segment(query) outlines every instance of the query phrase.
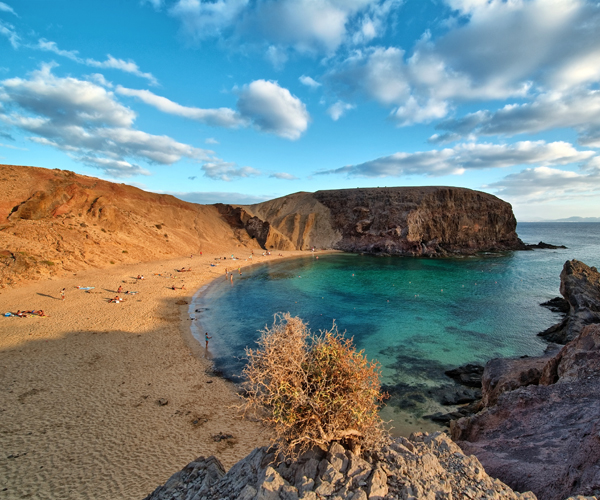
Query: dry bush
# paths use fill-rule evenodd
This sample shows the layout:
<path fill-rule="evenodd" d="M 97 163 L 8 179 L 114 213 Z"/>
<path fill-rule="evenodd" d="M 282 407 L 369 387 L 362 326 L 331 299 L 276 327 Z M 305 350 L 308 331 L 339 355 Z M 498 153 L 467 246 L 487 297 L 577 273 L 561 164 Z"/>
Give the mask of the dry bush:
<path fill-rule="evenodd" d="M 245 411 L 257 411 L 262 421 L 274 429 L 276 441 L 285 456 L 295 456 L 316 445 L 326 450 L 333 441 L 341 442 L 358 452 L 361 447 L 370 448 L 382 441 L 384 435 L 383 424 L 378 414 L 379 404 L 383 398 L 380 389 L 380 368 L 378 362 L 369 362 L 362 351 L 356 352 L 351 339 L 345 339 L 335 326 L 329 331 L 322 331 L 317 335 L 312 334 L 301 319 L 287 314 L 278 314 L 272 327 L 263 330 L 256 350 L 246 349 L 248 364 L 244 370 L 246 395 Z"/>

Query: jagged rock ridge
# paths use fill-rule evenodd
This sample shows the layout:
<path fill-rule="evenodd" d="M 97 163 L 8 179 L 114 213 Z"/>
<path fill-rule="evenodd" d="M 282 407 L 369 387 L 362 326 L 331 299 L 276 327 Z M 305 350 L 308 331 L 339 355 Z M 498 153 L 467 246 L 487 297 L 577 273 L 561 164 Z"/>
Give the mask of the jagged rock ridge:
<path fill-rule="evenodd" d="M 384 188 L 333 190 L 296 194 L 244 208 L 250 213 L 269 223 L 271 230 L 279 232 L 278 240 L 285 245 L 292 244 L 295 248 L 306 249 L 313 247 L 378 254 L 428 256 L 441 256 L 489 251 L 526 249 L 516 233 L 516 220 L 509 204 L 492 195 L 463 188 L 445 187 L 394 187 Z"/>
<path fill-rule="evenodd" d="M 171 477 L 164 485 L 157 488 L 146 500 L 306 500 L 328 499 L 335 500 L 433 499 L 440 500 L 463 499 L 484 499 L 492 500 L 507 499 L 535 500 L 533 493 L 516 493 L 501 482 L 488 476 L 476 457 L 466 457 L 458 447 L 441 432 L 431 435 L 416 433 L 409 439 L 399 438 L 378 450 L 372 450 L 365 460 L 334 442 L 327 453 L 320 450 L 311 450 L 296 460 L 277 463 L 277 458 L 271 449 L 259 447 L 225 473 L 216 457 L 199 458 Z"/>

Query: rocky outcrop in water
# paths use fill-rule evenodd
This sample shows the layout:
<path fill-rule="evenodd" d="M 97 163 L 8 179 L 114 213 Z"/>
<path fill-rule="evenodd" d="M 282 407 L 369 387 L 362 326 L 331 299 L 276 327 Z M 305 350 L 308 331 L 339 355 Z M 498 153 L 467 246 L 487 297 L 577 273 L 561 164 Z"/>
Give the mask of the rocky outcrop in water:
<path fill-rule="evenodd" d="M 577 261 L 566 262 L 561 277 L 561 292 L 571 307 L 564 326 L 567 337 L 574 338 L 563 347 L 551 346 L 544 357 L 489 361 L 485 368 L 482 381 L 482 404 L 486 407 L 476 415 L 452 422 L 451 430 L 452 437 L 466 453 L 474 453 L 491 475 L 499 478 L 514 489 L 520 491 L 531 490 L 544 500 L 561 500 L 570 495 L 600 495 L 600 353 L 600 322 L 597 315 L 600 292 L 597 270 Z"/>
<path fill-rule="evenodd" d="M 560 293 L 568 304 L 569 308 L 567 315 L 561 322 L 538 334 L 549 341 L 564 344 L 574 339 L 582 330 L 585 325 L 600 323 L 600 274 L 595 267 L 590 267 L 579 261 L 574 260 L 565 262 L 561 275 Z"/>
<path fill-rule="evenodd" d="M 279 240 L 279 244 L 291 244 L 297 249 L 321 248 L 386 255 L 443 256 L 491 251 L 526 249 L 515 232 L 516 222 L 511 206 L 493 195 L 463 188 L 447 187 L 394 187 L 387 188 L 330 190 L 311 193 L 299 193 L 244 208 L 247 212 L 270 224 L 271 229 L 281 234 L 288 241 Z"/>
<path fill-rule="evenodd" d="M 316 500 L 320 499 L 343 500 L 365 500 L 404 499 L 419 500 L 484 499 L 492 500 L 507 499 L 536 500 L 532 493 L 516 493 L 501 482 L 488 476 L 476 457 L 466 457 L 458 447 L 442 433 L 430 435 L 417 433 L 409 439 L 399 438 L 378 450 L 372 450 L 365 460 L 335 442 L 326 453 L 320 450 L 311 450 L 296 460 L 277 463 L 275 454 L 269 448 L 258 448 L 225 473 L 217 459 L 201 457 L 170 478 L 166 484 L 156 489 L 146 500 Z"/>

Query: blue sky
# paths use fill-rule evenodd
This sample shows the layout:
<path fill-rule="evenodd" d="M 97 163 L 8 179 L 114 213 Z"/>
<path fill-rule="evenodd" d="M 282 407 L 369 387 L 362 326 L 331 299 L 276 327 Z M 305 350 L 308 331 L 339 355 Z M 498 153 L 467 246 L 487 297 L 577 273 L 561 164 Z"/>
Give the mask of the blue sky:
<path fill-rule="evenodd" d="M 462 186 L 489 192 L 511 202 L 519 220 L 551 219 L 572 216 L 600 216 L 600 3 L 581 0 L 146 0 L 87 2 L 69 0 L 1 0 L 0 5 L 0 163 L 65 169 L 202 203 L 226 202 L 252 203 L 300 191 L 357 187 L 432 185 Z"/>

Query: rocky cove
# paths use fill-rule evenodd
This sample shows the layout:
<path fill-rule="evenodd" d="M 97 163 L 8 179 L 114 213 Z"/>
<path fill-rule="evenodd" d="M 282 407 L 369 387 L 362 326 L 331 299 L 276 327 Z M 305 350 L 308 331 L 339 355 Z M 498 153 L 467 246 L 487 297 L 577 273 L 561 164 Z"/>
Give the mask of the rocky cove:
<path fill-rule="evenodd" d="M 414 433 L 408 438 L 396 438 L 380 449 L 366 451 L 362 459 L 336 443 L 328 451 L 314 450 L 294 461 L 278 461 L 276 448 L 259 448 L 226 473 L 215 457 L 197 459 L 156 490 L 148 499 L 302 499 L 398 499 L 519 498 L 553 500 L 596 498 L 600 493 L 600 354 L 600 275 L 596 269 L 577 261 L 567 261 L 561 274 L 561 309 L 568 310 L 561 324 L 571 325 L 568 336 L 561 337 L 565 345 L 551 344 L 544 356 L 537 358 L 495 359 L 488 362 L 480 374 L 474 369 L 452 374 L 468 385 L 475 386 L 479 374 L 482 381 L 481 400 L 470 406 L 474 414 L 450 422 L 450 438 L 443 433 Z"/>

